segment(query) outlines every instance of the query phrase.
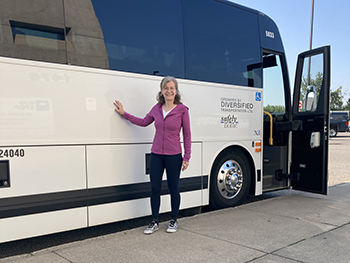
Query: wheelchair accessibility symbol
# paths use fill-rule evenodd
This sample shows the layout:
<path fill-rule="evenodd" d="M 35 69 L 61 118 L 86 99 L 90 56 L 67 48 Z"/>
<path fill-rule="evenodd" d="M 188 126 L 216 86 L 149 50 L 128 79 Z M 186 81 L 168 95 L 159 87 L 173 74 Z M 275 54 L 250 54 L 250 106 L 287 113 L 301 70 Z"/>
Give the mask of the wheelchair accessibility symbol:
<path fill-rule="evenodd" d="M 261 101 L 261 92 L 256 92 L 255 97 L 256 102 L 257 101 Z"/>

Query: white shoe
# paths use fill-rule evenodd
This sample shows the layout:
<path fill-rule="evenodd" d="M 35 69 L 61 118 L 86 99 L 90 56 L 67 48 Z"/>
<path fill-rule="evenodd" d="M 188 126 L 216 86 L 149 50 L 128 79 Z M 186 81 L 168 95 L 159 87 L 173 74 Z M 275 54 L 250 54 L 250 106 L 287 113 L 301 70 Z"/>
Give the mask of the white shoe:
<path fill-rule="evenodd" d="M 178 222 L 176 220 L 172 219 L 170 222 L 168 227 L 167 230 L 168 233 L 175 233 L 177 231 L 178 227 Z"/>
<path fill-rule="evenodd" d="M 154 221 L 152 221 L 149 225 L 144 231 L 144 234 L 151 234 L 159 229 L 159 225 L 158 222 Z"/>

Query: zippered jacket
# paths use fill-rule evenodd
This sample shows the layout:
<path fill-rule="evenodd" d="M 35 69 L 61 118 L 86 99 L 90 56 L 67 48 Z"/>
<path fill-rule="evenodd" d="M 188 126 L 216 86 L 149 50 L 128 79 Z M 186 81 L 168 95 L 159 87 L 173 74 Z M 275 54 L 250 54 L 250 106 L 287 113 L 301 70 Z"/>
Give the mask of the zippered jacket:
<path fill-rule="evenodd" d="M 132 123 L 139 126 L 145 127 L 154 122 L 156 130 L 151 150 L 151 153 L 167 155 L 174 155 L 182 153 L 182 150 L 180 140 L 180 135 L 181 127 L 183 132 L 184 148 L 185 151 L 183 160 L 188 162 L 191 154 L 191 137 L 190 124 L 189 111 L 188 107 L 182 104 L 177 104 L 176 107 L 171 110 L 165 118 L 163 116 L 162 104 L 157 103 L 143 119 L 134 116 L 124 111 L 123 117 Z"/>

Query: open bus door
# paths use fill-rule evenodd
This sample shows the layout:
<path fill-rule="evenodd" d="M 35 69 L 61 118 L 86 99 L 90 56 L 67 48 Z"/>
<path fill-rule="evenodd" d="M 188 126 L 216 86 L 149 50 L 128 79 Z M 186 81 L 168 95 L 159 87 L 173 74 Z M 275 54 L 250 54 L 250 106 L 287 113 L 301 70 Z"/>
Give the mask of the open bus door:
<path fill-rule="evenodd" d="M 330 88 L 330 45 L 301 53 L 298 57 L 295 81 L 293 103 L 293 120 L 292 143 L 292 160 L 291 171 L 292 175 L 291 185 L 294 189 L 323 194 L 327 194 L 328 185 L 328 162 L 329 140 L 329 110 Z"/>

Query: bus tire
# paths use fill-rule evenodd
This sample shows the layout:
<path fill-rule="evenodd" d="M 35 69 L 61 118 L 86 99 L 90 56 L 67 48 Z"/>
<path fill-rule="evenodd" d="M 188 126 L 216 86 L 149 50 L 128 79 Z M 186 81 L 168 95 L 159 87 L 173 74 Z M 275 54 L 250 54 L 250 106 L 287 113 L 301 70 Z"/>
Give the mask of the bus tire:
<path fill-rule="evenodd" d="M 247 196 L 249 191 L 251 178 L 251 171 L 248 159 L 242 151 L 238 149 L 230 149 L 230 150 L 221 154 L 215 161 L 211 172 L 210 183 L 210 206 L 215 209 L 217 209 L 235 206 L 241 204 Z"/>

